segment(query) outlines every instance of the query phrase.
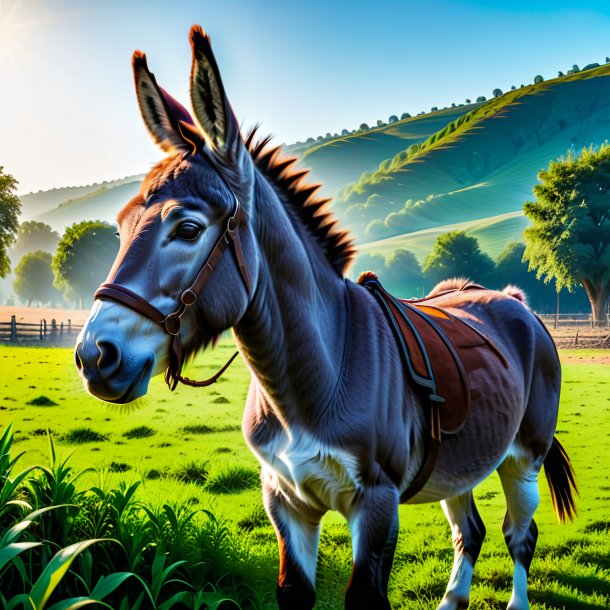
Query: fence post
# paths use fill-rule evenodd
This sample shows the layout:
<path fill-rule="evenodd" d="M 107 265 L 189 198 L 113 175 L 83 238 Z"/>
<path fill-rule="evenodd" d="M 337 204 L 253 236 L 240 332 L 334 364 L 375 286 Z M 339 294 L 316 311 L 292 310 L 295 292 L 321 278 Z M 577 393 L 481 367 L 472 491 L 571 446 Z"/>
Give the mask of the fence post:
<path fill-rule="evenodd" d="M 47 324 L 46 319 L 43 319 L 43 324 L 44 336 L 46 340 L 47 332 Z"/>
<path fill-rule="evenodd" d="M 72 330 L 71 319 L 69 319 L 67 320 L 68 328 L 68 334 L 71 334 Z"/>
<path fill-rule="evenodd" d="M 64 327 L 64 323 L 63 320 L 60 324 L 60 336 L 64 335 L 63 334 Z"/>
<path fill-rule="evenodd" d="M 579 332 L 579 330 L 577 329 L 575 337 L 575 348 L 578 344 Z"/>
<path fill-rule="evenodd" d="M 16 316 L 12 314 L 11 319 L 11 342 L 16 343 L 17 341 L 17 331 Z"/>
<path fill-rule="evenodd" d="M 42 341 L 43 339 L 43 321 L 41 318 L 40 322 L 39 335 L 39 340 Z"/>

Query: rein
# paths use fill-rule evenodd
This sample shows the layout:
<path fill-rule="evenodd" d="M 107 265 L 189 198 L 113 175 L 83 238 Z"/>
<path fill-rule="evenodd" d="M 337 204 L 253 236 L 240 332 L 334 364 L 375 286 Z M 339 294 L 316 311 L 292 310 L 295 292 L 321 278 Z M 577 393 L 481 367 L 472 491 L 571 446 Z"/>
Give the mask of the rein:
<path fill-rule="evenodd" d="M 173 337 L 169 354 L 169 365 L 165 374 L 165 381 L 172 392 L 180 382 L 193 387 L 204 387 L 215 383 L 238 355 L 237 351 L 222 368 L 209 379 L 198 381 L 192 380 L 181 375 L 184 357 L 180 335 L 182 324 L 182 317 L 190 306 L 194 304 L 208 280 L 212 275 L 223 253 L 230 247 L 233 252 L 249 297 L 251 293 L 251 282 L 243 252 L 238 228 L 245 223 L 246 217 L 235 194 L 232 191 L 235 202 L 233 213 L 228 217 L 225 230 L 216 243 L 191 285 L 181 293 L 177 309 L 166 315 L 138 294 L 119 284 L 111 283 L 103 283 L 94 294 L 94 299 L 98 299 L 114 301 L 131 309 L 156 323 L 169 335 Z"/>

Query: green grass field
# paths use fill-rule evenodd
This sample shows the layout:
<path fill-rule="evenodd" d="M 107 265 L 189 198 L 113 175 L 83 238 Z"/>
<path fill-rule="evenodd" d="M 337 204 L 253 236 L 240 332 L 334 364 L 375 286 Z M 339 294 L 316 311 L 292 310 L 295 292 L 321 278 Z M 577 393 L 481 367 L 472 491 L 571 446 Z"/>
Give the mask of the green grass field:
<path fill-rule="evenodd" d="M 277 557 L 274 534 L 261 513 L 262 504 L 256 476 L 257 464 L 241 436 L 240 423 L 250 374 L 238 360 L 219 383 L 207 390 L 182 387 L 170 394 L 160 378 L 153 380 L 148 396 L 131 410 L 112 408 L 90 397 L 81 386 L 69 349 L 20 348 L 0 347 L 0 429 L 13 421 L 15 430 L 15 452 L 27 451 L 19 466 L 48 462 L 47 428 L 51 429 L 59 455 L 74 452 L 70 462 L 78 469 L 93 467 L 98 470 L 78 479 L 83 487 L 97 484 L 101 477 L 108 483 L 143 479 L 138 497 L 157 506 L 169 501 L 209 510 L 228 521 L 234 536 L 261 566 L 259 608 L 271 608 Z M 600 609 L 610 607 L 610 366 L 598 362 L 602 352 L 581 352 L 564 365 L 564 381 L 558 433 L 573 462 L 580 486 L 579 515 L 575 522 L 561 526 L 556 523 L 544 477 L 540 481 L 542 500 L 536 518 L 540 532 L 538 549 L 531 568 L 530 593 L 533 608 Z M 441 597 L 450 573 L 453 554 L 449 530 L 439 505 L 400 507 L 401 533 L 391 580 L 391 598 L 394 609 L 434 608 Z M 511 566 L 500 530 L 505 508 L 498 477 L 494 475 L 475 490 L 479 509 L 489 531 L 475 572 L 471 608 L 504 608 L 509 598 Z M 351 548 L 347 529 L 337 514 L 328 515 L 323 532 L 318 575 L 318 610 L 342 608 L 343 591 L 349 579 Z M 191 376 L 204 376 L 217 368 L 234 347 L 227 339 L 190 369 Z"/>

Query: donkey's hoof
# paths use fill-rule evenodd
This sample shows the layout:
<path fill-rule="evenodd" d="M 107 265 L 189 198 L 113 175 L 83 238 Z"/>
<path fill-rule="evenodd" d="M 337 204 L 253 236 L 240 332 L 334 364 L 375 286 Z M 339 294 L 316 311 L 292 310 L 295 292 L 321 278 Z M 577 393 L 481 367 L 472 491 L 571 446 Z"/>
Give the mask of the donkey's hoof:
<path fill-rule="evenodd" d="M 437 608 L 437 610 L 462 610 L 468 608 L 469 604 L 469 598 L 457 595 L 451 592 L 446 593 L 441 602 Z"/>

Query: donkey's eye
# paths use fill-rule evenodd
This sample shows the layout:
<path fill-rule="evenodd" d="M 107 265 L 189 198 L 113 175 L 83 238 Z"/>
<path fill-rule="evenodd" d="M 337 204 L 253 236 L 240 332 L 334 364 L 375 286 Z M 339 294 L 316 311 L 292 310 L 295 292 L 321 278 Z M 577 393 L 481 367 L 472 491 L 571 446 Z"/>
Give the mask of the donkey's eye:
<path fill-rule="evenodd" d="M 187 240 L 193 240 L 197 238 L 202 230 L 201 226 L 191 221 L 187 221 L 180 224 L 175 231 L 174 236 L 180 239 Z"/>

